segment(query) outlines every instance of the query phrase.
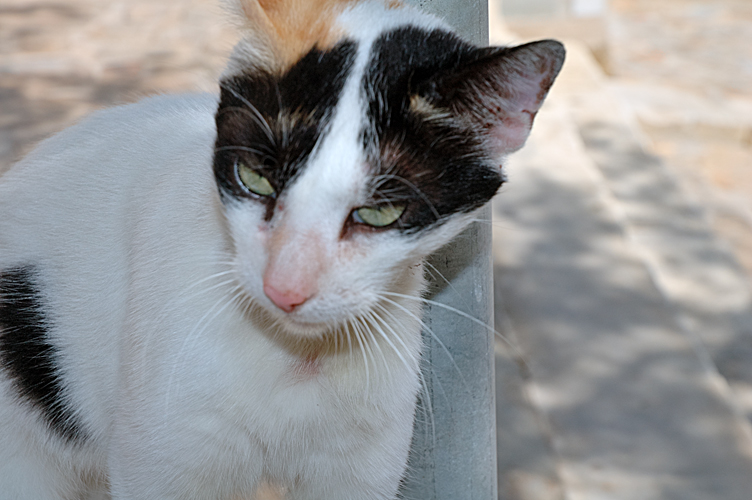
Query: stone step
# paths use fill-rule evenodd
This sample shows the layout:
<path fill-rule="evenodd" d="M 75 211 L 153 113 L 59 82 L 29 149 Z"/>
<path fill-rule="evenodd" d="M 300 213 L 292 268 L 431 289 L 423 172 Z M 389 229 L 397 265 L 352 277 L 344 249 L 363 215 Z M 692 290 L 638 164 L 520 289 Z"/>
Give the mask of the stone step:
<path fill-rule="evenodd" d="M 717 370 L 735 390 L 730 402 L 748 417 L 752 417 L 752 292 L 744 270 L 731 250 L 730 245 L 716 234 L 708 215 L 707 207 L 688 189 L 679 173 L 644 149 L 637 117 L 622 98 L 623 85 L 606 82 L 597 90 L 580 91 L 565 80 L 560 94 L 568 102 L 588 154 L 595 162 L 622 213 L 627 233 L 640 252 L 659 290 L 675 310 L 679 322 L 685 332 L 695 343 L 699 357 L 707 362 L 710 370 Z M 597 71 L 597 63 L 588 57 L 587 51 L 575 50 L 575 63 L 592 68 L 588 73 L 594 75 Z M 658 89 L 656 99 L 664 97 L 662 89 Z"/>
<path fill-rule="evenodd" d="M 517 373 L 510 383 L 502 381 L 498 390 L 499 436 L 517 435 L 517 445 L 531 443 L 530 453 L 510 462 L 505 453 L 516 445 L 499 439 L 500 497 L 512 500 L 533 498 L 604 499 L 749 499 L 752 488 L 752 433 L 729 374 L 733 366 L 740 383 L 746 383 L 746 374 L 737 361 L 723 358 L 729 347 L 734 354 L 746 338 L 743 331 L 749 308 L 749 293 L 738 273 L 738 265 L 710 230 L 701 207 L 685 197 L 675 176 L 656 158 L 645 153 L 635 121 L 620 107 L 601 72 L 583 47 L 569 43 L 568 60 L 559 82 L 539 116 L 527 147 L 512 157 L 509 166 L 510 182 L 495 204 L 495 264 L 497 325 L 518 347 L 500 350 L 500 373 Z M 529 372 L 511 370 L 513 359 L 521 359 Z"/>

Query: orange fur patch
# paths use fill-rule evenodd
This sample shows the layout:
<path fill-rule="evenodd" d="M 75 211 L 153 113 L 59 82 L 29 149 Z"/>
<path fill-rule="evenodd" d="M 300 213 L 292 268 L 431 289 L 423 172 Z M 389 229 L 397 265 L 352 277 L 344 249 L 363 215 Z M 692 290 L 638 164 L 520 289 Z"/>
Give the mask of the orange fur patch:
<path fill-rule="evenodd" d="M 282 68 L 288 67 L 313 48 L 325 49 L 333 47 L 342 37 L 333 24 L 339 14 L 350 4 L 356 3 L 357 0 L 241 0 L 241 5 L 251 30 L 262 37 L 274 54 L 277 64 Z"/>

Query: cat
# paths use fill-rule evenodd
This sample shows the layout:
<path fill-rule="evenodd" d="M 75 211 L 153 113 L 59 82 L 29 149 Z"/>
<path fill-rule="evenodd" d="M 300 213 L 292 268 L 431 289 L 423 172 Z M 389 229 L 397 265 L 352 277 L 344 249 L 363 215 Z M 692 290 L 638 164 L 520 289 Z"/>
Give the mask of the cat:
<path fill-rule="evenodd" d="M 459 39 L 443 21 L 392 0 L 239 0 L 232 6 L 244 36 L 232 52 L 217 95 L 160 96 L 98 112 L 44 142 L 0 178 L 0 500 L 66 500 L 97 497 L 121 500 L 252 498 L 261 483 L 279 485 L 290 499 L 394 499 L 405 471 L 419 385 L 423 259 L 463 230 L 503 184 L 502 158 L 523 146 L 534 118 L 564 61 L 564 46 L 550 39 L 514 47 L 479 48 Z"/>

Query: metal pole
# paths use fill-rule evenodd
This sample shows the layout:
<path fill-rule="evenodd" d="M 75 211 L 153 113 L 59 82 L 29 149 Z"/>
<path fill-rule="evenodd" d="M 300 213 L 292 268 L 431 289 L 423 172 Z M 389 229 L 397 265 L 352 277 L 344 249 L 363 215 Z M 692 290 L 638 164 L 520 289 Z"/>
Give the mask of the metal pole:
<path fill-rule="evenodd" d="M 427 328 L 423 333 L 426 349 L 423 362 L 423 376 L 425 389 L 421 395 L 417 412 L 406 480 L 401 489 L 401 498 L 408 500 L 496 500 L 497 491 L 495 408 L 493 340 L 493 291 L 490 223 L 476 222 L 447 247 L 431 257 L 427 269 L 431 279 L 428 299 L 463 311 L 475 321 L 439 306 L 428 304 L 423 312 Z M 486 0 L 408 0 L 413 4 L 446 20 L 465 39 L 479 45 L 486 45 L 488 41 L 488 8 Z M 482 217 L 490 222 L 491 212 L 488 206 L 482 213 Z"/>

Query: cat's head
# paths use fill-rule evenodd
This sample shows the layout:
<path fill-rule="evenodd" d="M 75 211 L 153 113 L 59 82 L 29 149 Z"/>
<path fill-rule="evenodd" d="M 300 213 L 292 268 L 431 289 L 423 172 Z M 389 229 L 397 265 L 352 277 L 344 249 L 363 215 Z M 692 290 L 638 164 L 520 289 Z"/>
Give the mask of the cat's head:
<path fill-rule="evenodd" d="M 492 198 L 504 181 L 501 165 L 503 156 L 523 146 L 535 116 L 563 63 L 564 49 L 557 41 L 544 41 L 511 48 L 479 48 L 461 40 L 442 22 L 392 1 L 292 0 L 242 0 L 237 6 L 248 24 L 246 36 L 235 50 L 221 84 L 214 169 L 235 246 L 239 281 L 251 297 L 292 331 L 315 333 L 369 309 L 382 297 L 381 292 L 409 288 L 410 274 L 423 257 L 444 245 L 472 221 L 477 210 Z"/>

